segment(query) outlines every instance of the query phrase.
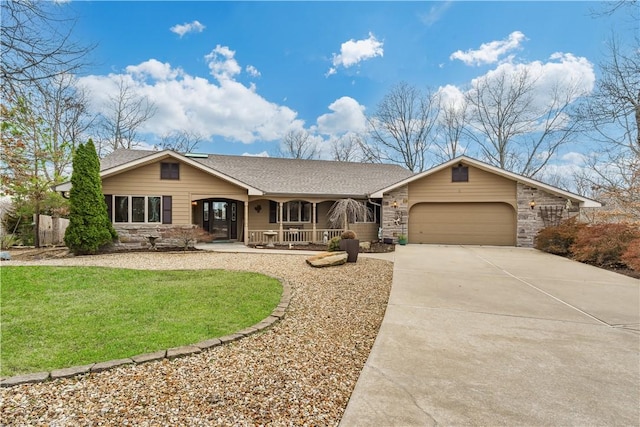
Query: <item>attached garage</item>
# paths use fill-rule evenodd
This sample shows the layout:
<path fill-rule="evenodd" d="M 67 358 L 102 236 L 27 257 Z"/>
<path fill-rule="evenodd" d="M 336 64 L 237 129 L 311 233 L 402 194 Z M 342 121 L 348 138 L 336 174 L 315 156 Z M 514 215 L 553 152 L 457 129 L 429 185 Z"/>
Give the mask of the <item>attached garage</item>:
<path fill-rule="evenodd" d="M 409 211 L 408 234 L 409 243 L 441 244 L 486 245 L 516 246 L 516 210 L 508 203 L 484 202 L 473 203 L 457 202 L 451 203 L 420 203 L 413 206 Z"/>

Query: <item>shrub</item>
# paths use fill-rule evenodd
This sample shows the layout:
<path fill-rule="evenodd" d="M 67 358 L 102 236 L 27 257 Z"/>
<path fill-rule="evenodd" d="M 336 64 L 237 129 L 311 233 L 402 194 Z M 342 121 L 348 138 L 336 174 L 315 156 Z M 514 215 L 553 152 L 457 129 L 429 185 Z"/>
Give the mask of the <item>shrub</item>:
<path fill-rule="evenodd" d="M 339 251 L 340 249 L 340 245 L 341 237 L 339 236 L 335 236 L 329 241 L 328 246 L 328 251 Z"/>
<path fill-rule="evenodd" d="M 17 236 L 13 234 L 5 234 L 0 237 L 0 249 L 2 250 L 6 250 L 17 244 L 18 240 Z"/>
<path fill-rule="evenodd" d="M 614 224 L 598 224 L 582 227 L 578 232 L 575 240 L 570 249 L 575 260 L 603 267 L 617 267 L 623 264 L 622 257 L 632 240 L 640 238 L 640 232 L 629 225 L 620 223 Z"/>
<path fill-rule="evenodd" d="M 621 260 L 630 268 L 636 271 L 640 271 L 640 238 L 636 238 L 629 243 L 626 250 L 621 257 Z"/>
<path fill-rule="evenodd" d="M 64 240 L 67 247 L 75 254 L 92 254 L 97 252 L 100 248 L 113 241 L 117 236 L 108 216 L 106 203 L 102 191 L 102 186 L 100 176 L 100 163 L 93 143 L 90 139 L 86 144 L 79 144 L 73 157 L 73 169 L 71 179 L 72 187 L 70 193 L 70 208 L 69 225 L 66 230 Z"/>
<path fill-rule="evenodd" d="M 351 239 L 356 239 L 357 237 L 356 233 L 354 231 L 350 230 L 345 230 L 341 235 L 341 239 L 346 239 L 344 240 Z"/>
<path fill-rule="evenodd" d="M 185 251 L 199 242 L 208 242 L 212 240 L 212 236 L 202 228 L 195 226 L 185 227 L 173 228 L 166 236 L 173 239 L 177 242 L 177 245 Z"/>
<path fill-rule="evenodd" d="M 556 226 L 546 227 L 539 231 L 535 240 L 535 245 L 536 249 L 556 255 L 567 256 L 571 253 L 570 249 L 575 240 L 580 229 L 587 226 L 579 222 L 575 217 L 567 220 Z"/>

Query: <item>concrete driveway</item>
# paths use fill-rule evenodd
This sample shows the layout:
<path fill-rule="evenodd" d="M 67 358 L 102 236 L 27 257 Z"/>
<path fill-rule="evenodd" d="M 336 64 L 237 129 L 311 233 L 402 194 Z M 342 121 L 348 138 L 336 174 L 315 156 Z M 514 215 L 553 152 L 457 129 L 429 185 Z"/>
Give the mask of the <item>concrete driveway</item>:
<path fill-rule="evenodd" d="M 640 425 L 640 281 L 530 249 L 493 247 L 410 245 L 397 248 L 392 292 L 386 314 L 377 339 L 347 407 L 340 426 L 520 425 L 533 426 L 550 425 L 603 426 Z"/>

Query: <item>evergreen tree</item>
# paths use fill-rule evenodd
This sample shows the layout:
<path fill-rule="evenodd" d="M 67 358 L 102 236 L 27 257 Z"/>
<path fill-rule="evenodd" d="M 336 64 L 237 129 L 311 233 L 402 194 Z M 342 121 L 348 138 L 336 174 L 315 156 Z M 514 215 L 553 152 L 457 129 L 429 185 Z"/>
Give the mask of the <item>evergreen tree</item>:
<path fill-rule="evenodd" d="M 96 253 L 98 249 L 114 240 L 117 235 L 108 217 L 106 204 L 102 192 L 101 181 L 99 173 L 100 165 L 94 144 L 91 139 L 85 144 L 80 144 L 77 148 L 73 158 L 73 170 L 71 180 L 72 187 L 70 194 L 70 210 L 69 225 L 65 233 L 64 241 L 68 248 L 75 254 L 91 254 Z"/>

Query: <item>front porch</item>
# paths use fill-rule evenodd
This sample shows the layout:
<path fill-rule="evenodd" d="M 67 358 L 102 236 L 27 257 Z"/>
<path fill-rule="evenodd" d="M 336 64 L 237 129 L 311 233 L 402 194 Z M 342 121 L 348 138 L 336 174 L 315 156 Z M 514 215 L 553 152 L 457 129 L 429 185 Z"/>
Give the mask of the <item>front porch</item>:
<path fill-rule="evenodd" d="M 280 244 L 306 244 L 313 243 L 326 244 L 331 238 L 342 235 L 343 229 L 311 229 L 288 228 L 279 230 L 250 230 L 248 235 L 247 244 L 252 244 L 259 245 L 268 243 L 270 239 L 269 233 L 278 233 L 272 239 L 273 243 Z"/>
<path fill-rule="evenodd" d="M 209 233 L 213 241 L 242 242 L 246 245 L 265 245 L 269 243 L 282 244 L 322 244 L 343 233 L 344 228 L 332 228 L 327 219 L 327 213 L 336 200 L 316 199 L 299 199 L 279 198 L 275 199 L 256 198 L 247 202 L 235 199 L 216 197 L 197 198 L 191 201 L 192 211 L 191 215 L 192 223 Z M 378 241 L 378 234 L 380 213 L 379 208 L 373 208 L 371 217 L 361 222 L 349 221 L 347 228 L 354 231 L 362 241 Z"/>

